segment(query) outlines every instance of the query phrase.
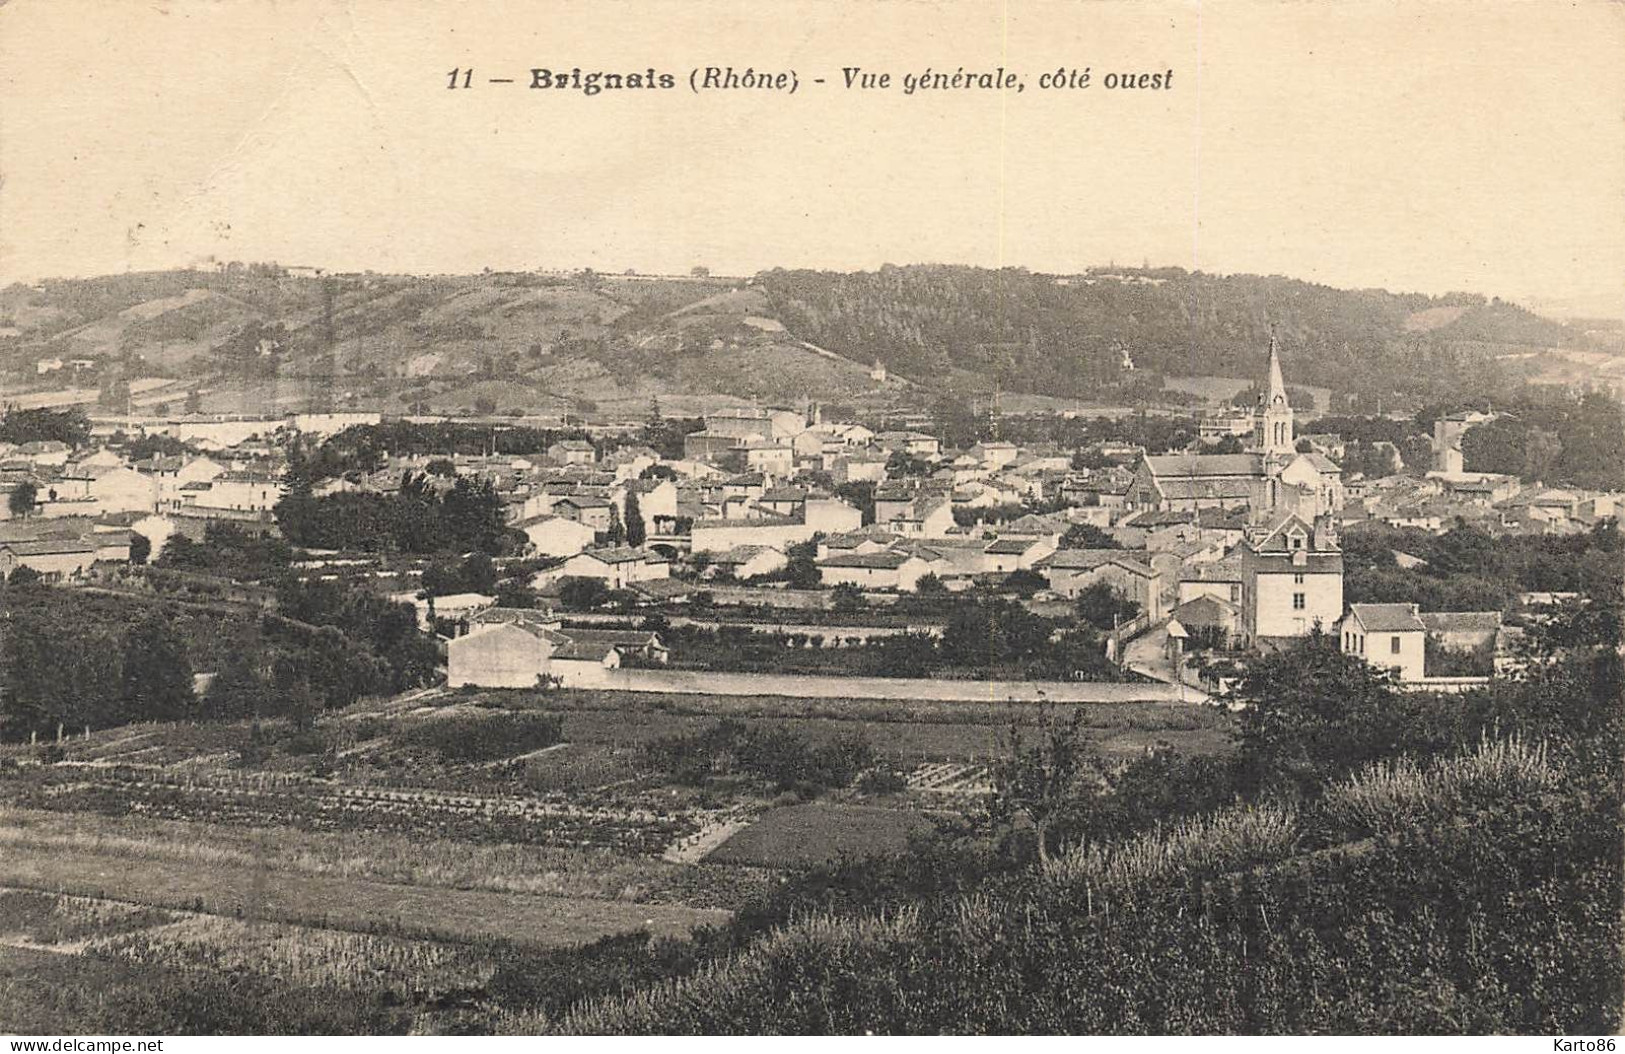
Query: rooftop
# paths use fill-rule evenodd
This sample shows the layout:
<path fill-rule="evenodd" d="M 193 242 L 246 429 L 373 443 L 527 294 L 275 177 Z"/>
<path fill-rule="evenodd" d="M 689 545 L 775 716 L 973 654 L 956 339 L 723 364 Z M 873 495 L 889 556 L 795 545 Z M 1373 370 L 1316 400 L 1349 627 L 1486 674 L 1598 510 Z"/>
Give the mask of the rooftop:
<path fill-rule="evenodd" d="M 1427 628 L 1419 616 L 1415 605 L 1406 603 L 1351 604 L 1350 610 L 1368 632 L 1422 632 Z"/>

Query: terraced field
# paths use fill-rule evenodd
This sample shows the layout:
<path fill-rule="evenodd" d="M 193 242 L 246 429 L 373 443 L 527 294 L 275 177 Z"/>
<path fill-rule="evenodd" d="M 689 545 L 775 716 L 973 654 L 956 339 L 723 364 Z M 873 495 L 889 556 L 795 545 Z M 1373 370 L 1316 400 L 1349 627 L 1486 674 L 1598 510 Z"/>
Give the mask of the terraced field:
<path fill-rule="evenodd" d="M 536 1006 L 535 985 L 561 984 L 578 963 L 563 954 L 582 945 L 674 939 L 724 923 L 796 869 L 838 857 L 900 851 L 938 815 L 976 815 L 1013 722 L 1026 723 L 1031 714 L 1010 704 L 615 694 L 605 692 L 452 694 L 441 691 L 364 702 L 301 730 L 281 723 L 134 725 L 38 746 L 0 746 L 0 1028 L 24 1031 L 274 1032 L 289 1014 L 308 1029 L 338 1032 L 483 1028 L 515 997 Z M 821 747 L 861 735 L 881 766 L 907 774 L 906 786 L 870 793 L 854 785 L 799 802 L 760 776 L 681 777 L 651 761 L 650 745 L 677 737 L 694 739 L 725 719 Z M 1159 740 L 1194 752 L 1224 749 L 1228 717 L 1204 708 L 1137 703 L 1084 708 L 1088 739 L 1103 760 L 1131 755 Z M 559 716 L 559 741 L 540 748 L 490 731 L 527 726 L 538 709 Z M 495 750 L 445 741 L 472 729 Z"/>

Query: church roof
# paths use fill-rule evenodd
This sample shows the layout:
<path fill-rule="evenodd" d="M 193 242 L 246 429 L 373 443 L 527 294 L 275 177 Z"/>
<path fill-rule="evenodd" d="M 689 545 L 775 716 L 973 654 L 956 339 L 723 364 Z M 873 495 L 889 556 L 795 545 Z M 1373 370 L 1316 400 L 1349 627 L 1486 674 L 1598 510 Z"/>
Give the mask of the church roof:
<path fill-rule="evenodd" d="M 1171 500 L 1210 499 L 1248 499 L 1252 493 L 1253 481 L 1249 479 L 1219 478 L 1213 479 L 1182 479 L 1177 478 L 1158 481 L 1164 498 Z"/>
<path fill-rule="evenodd" d="M 1238 454 L 1182 455 L 1166 455 L 1146 456 L 1145 460 L 1154 475 L 1160 478 L 1195 478 L 1225 476 L 1263 476 L 1263 461 L 1257 454 Z"/>

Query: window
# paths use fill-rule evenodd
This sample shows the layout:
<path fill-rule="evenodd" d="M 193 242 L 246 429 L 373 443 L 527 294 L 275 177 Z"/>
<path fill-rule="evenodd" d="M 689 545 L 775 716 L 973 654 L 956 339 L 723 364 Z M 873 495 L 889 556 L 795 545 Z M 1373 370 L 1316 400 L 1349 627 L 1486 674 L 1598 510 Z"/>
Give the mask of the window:
<path fill-rule="evenodd" d="M 1401 637 L 1397 635 L 1393 635 L 1391 638 L 1391 654 L 1399 654 L 1401 650 Z"/>
<path fill-rule="evenodd" d="M 1303 585 L 1305 582 L 1305 574 L 1302 572 L 1298 572 L 1294 574 L 1294 585 Z"/>
<path fill-rule="evenodd" d="M 1306 595 L 1300 592 L 1293 594 L 1292 604 L 1293 610 L 1304 610 L 1306 606 Z"/>

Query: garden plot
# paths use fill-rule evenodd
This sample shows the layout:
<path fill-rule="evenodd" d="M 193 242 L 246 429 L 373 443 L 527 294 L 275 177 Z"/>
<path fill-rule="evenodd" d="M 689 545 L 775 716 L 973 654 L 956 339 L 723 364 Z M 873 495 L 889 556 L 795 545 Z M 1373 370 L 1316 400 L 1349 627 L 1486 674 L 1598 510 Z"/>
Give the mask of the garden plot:
<path fill-rule="evenodd" d="M 205 776 L 126 766 L 112 767 L 69 766 L 49 769 L 28 803 L 56 811 L 82 811 L 251 826 L 285 825 L 312 831 L 385 831 L 412 832 L 472 841 L 612 848 L 634 854 L 657 854 L 675 840 L 703 825 L 706 816 L 697 810 L 663 805 L 655 796 L 645 796 L 642 804 L 626 804 L 607 797 L 600 803 L 571 801 L 563 795 L 532 797 L 461 794 L 440 791 L 341 785 L 280 775 L 215 773 Z"/>
<path fill-rule="evenodd" d="M 917 767 L 908 777 L 908 786 L 910 790 L 936 794 L 985 795 L 992 792 L 991 774 L 986 765 L 974 764 L 934 763 Z"/>
<path fill-rule="evenodd" d="M 845 804 L 810 803 L 770 810 L 751 826 L 733 836 L 707 857 L 707 861 L 775 868 L 803 867 L 847 856 L 860 857 L 889 854 L 906 850 L 910 834 L 932 830 L 932 822 L 920 813 L 903 810 Z"/>

